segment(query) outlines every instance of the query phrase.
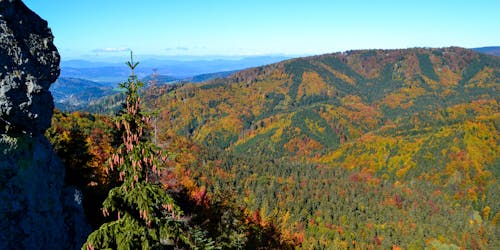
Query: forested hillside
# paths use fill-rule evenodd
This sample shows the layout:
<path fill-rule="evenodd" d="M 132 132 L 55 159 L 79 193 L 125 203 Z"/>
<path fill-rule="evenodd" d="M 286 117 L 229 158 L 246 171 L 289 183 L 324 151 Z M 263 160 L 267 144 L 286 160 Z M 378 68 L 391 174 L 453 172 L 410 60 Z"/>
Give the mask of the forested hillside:
<path fill-rule="evenodd" d="M 53 96 L 56 108 L 62 111 L 71 112 L 93 106 L 97 102 L 104 97 L 120 93 L 108 84 L 99 83 L 83 79 L 75 78 L 69 78 L 59 77 L 51 87 L 51 92 Z"/>
<path fill-rule="evenodd" d="M 242 207 L 249 221 L 261 226 L 279 227 L 282 239 L 305 249 L 337 248 L 344 249 L 411 249 L 438 248 L 493 249 L 500 248 L 500 225 L 500 169 L 500 58 L 461 48 L 452 47 L 439 49 L 373 50 L 352 51 L 290 60 L 237 72 L 227 77 L 198 84 L 186 84 L 170 88 L 153 88 L 144 92 L 145 109 L 157 115 L 153 120 L 154 141 L 175 156 L 169 163 L 170 172 L 163 175 L 163 183 L 181 185 L 193 200 L 211 207 L 211 200 L 227 204 L 226 198 Z M 104 118 L 94 117 L 92 122 L 98 122 Z M 260 229 L 261 237 L 270 235 Z"/>
<path fill-rule="evenodd" d="M 375 245 L 407 247 L 411 245 L 449 244 L 467 248 L 498 246 L 499 227 L 496 223 L 500 216 L 499 194 L 500 160 L 499 135 L 500 59 L 457 47 L 438 49 L 378 50 L 351 51 L 291 60 L 238 72 L 226 78 L 199 84 L 187 85 L 149 101 L 160 110 L 157 125 L 160 139 L 183 136 L 209 151 L 201 154 L 203 168 L 195 167 L 200 173 L 199 182 L 230 187 L 247 204 L 260 213 L 262 218 L 275 217 L 281 219 L 284 227 L 301 239 L 303 246 L 338 244 L 363 248 Z"/>

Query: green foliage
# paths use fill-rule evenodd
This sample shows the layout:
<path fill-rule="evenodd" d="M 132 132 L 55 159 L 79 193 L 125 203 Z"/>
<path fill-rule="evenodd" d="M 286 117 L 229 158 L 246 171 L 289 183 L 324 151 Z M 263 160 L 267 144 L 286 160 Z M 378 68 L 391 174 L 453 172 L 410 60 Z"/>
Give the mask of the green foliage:
<path fill-rule="evenodd" d="M 484 61 L 482 61 L 477 58 L 473 58 L 472 60 L 465 69 L 462 74 L 462 79 L 460 83 L 463 84 L 464 84 L 468 81 L 480 71 L 485 65 L 484 66 Z"/>
<path fill-rule="evenodd" d="M 132 73 L 127 82 L 119 85 L 126 90 L 127 98 L 122 110 L 116 121 L 116 126 L 122 133 L 122 143 L 111 157 L 108 163 L 111 170 L 117 168 L 122 185 L 111 190 L 103 204 L 103 213 L 108 216 L 111 212 L 118 215 L 117 220 L 103 225 L 91 234 L 82 248 L 99 249 L 109 248 L 120 249 L 146 249 L 190 243 L 183 231 L 185 226 L 182 220 L 182 212 L 171 197 L 161 187 L 157 180 L 160 172 L 160 150 L 147 138 L 147 125 L 150 119 L 141 112 L 138 90 L 143 85 L 134 74 L 134 69 L 139 63 L 134 61 L 131 53 L 131 59 L 127 64 L 130 68 Z"/>
<path fill-rule="evenodd" d="M 256 120 L 260 118 L 264 118 L 263 115 L 267 115 L 265 116 L 275 114 L 281 111 L 279 108 L 280 103 L 282 103 L 285 99 L 285 95 L 281 93 L 272 92 L 267 94 L 266 93 L 265 99 L 266 97 L 266 102 L 265 107 L 266 111 L 264 112 L 262 116 L 258 117 Z"/>
<path fill-rule="evenodd" d="M 248 204 L 250 210 L 258 211 L 259 216 L 266 219 L 278 218 L 278 224 L 301 240 L 301 248 L 327 248 L 333 245 L 342 248 L 390 248 L 398 245 L 404 248 L 415 245 L 421 248 L 428 246 L 424 240 L 438 239 L 467 248 L 473 248 L 474 244 L 492 247 L 499 243 L 495 238 L 495 224 L 490 220 L 486 222 L 481 216 L 471 208 L 471 203 L 466 201 L 459 204 L 451 197 L 453 193 L 442 189 L 440 185 L 414 179 L 409 182 L 385 180 L 366 169 L 348 170 L 344 168 L 323 166 L 304 163 L 295 163 L 283 160 L 260 158 L 249 156 L 235 158 L 226 155 L 216 158 L 225 160 L 217 166 L 234 175 L 228 179 L 214 173 L 205 181 L 213 183 L 222 183 L 220 189 L 233 189 L 239 194 L 239 202 Z M 470 234 L 478 238 L 468 238 Z M 495 200 L 489 200 L 490 205 Z"/>
<path fill-rule="evenodd" d="M 444 244 L 438 241 L 439 240 L 435 240 L 431 242 L 431 246 L 433 249 L 440 250 L 458 250 L 461 248 L 453 244 Z"/>
<path fill-rule="evenodd" d="M 302 81 L 302 75 L 304 71 L 305 68 L 308 67 L 308 63 L 306 60 L 302 59 L 296 59 L 296 61 L 292 64 L 287 64 L 287 68 L 286 69 L 288 74 L 292 76 L 292 82 L 288 84 L 290 84 L 289 91 L 288 95 L 290 96 L 292 100 L 296 99 L 298 91 L 298 89 Z"/>
<path fill-rule="evenodd" d="M 234 147 L 234 151 L 238 154 L 256 154 L 260 155 L 270 151 L 279 151 L 283 150 L 282 145 L 277 144 L 267 140 L 276 132 L 276 128 L 268 132 L 260 134 L 245 142 Z"/>
<path fill-rule="evenodd" d="M 224 82 L 211 82 L 213 83 L 201 85 L 200 88 L 204 90 L 208 90 L 216 88 L 222 87 L 224 86 Z"/>
<path fill-rule="evenodd" d="M 109 115 L 113 115 L 117 113 L 121 108 L 121 105 L 124 101 L 126 97 L 125 93 L 117 93 L 117 94 L 106 96 L 86 106 L 83 110 L 84 111 L 92 113 Z"/>
<path fill-rule="evenodd" d="M 189 232 L 192 237 L 192 241 L 197 246 L 192 249 L 199 249 L 208 250 L 217 249 L 221 249 L 221 247 L 215 246 L 215 242 L 207 235 L 207 231 L 199 229 L 198 227 L 191 227 Z"/>
<path fill-rule="evenodd" d="M 436 81 L 439 81 L 439 77 L 436 74 L 434 70 L 433 65 L 429 58 L 429 55 L 427 54 L 422 54 L 418 53 L 417 56 L 417 57 L 419 61 L 419 65 L 421 69 L 423 74 L 429 78 Z"/>
<path fill-rule="evenodd" d="M 292 118 L 292 126 L 299 128 L 301 132 L 306 133 L 308 137 L 317 141 L 321 143 L 324 147 L 328 149 L 337 147 L 339 144 L 339 138 L 338 134 L 334 131 L 326 121 L 313 110 L 304 109 L 294 114 Z"/>

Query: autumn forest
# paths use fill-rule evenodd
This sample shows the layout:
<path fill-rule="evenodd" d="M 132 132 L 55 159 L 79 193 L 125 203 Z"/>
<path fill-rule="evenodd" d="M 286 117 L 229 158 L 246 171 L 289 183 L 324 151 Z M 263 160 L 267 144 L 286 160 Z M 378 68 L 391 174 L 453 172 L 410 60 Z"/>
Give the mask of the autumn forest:
<path fill-rule="evenodd" d="M 170 85 L 155 85 L 154 77 L 136 92 L 142 114 L 149 118 L 143 137 L 162 152 L 157 180 L 182 216 L 185 225 L 176 225 L 185 237 L 175 242 L 186 247 L 205 249 L 301 248 L 306 249 L 496 249 L 500 247 L 500 145 L 500 58 L 457 47 L 435 49 L 421 48 L 398 50 L 360 50 L 294 59 L 237 72 L 227 77 L 199 83 L 184 82 Z M 67 167 L 66 181 L 83 190 L 85 212 L 94 229 L 119 217 L 120 213 L 103 216 L 102 205 L 110 190 L 125 183 L 122 174 L 109 168 L 123 139 L 115 117 L 124 117 L 119 105 L 125 98 L 124 94 L 107 99 L 92 112 L 56 113 L 46 134 Z"/>

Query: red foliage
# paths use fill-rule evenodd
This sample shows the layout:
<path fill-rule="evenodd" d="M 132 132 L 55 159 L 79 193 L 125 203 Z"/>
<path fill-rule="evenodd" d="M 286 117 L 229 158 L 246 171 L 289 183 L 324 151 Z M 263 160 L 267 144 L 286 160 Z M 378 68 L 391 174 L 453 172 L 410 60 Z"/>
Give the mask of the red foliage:
<path fill-rule="evenodd" d="M 198 206 L 199 205 L 208 205 L 208 200 L 206 196 L 207 194 L 205 186 L 200 187 L 202 188 L 198 188 L 198 190 L 193 193 L 192 197 Z"/>
<path fill-rule="evenodd" d="M 398 209 L 402 209 L 403 202 L 404 200 L 400 195 L 396 194 L 393 198 L 396 206 Z"/>
<path fill-rule="evenodd" d="M 382 245 L 383 238 L 382 238 L 378 236 L 374 236 L 373 241 L 374 244 L 378 246 Z"/>

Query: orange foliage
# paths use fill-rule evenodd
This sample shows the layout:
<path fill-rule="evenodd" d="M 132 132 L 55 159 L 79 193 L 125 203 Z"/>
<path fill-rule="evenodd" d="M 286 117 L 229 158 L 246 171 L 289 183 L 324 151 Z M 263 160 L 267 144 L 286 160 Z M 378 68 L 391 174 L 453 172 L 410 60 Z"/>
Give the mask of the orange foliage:
<path fill-rule="evenodd" d="M 374 128 L 379 124 L 379 120 L 382 116 L 381 112 L 373 106 L 368 105 L 363 102 L 359 96 L 348 95 L 342 99 L 343 106 L 338 108 L 339 112 L 340 113 L 345 115 L 347 119 L 353 122 L 359 123 L 363 123 L 366 127 L 370 128 Z"/>
<path fill-rule="evenodd" d="M 293 153 L 298 157 L 304 157 L 309 156 L 315 151 L 323 147 L 322 146 L 319 142 L 307 137 L 298 138 L 300 137 L 294 137 L 284 145 L 284 148 L 289 152 Z"/>
<path fill-rule="evenodd" d="M 449 67 L 447 66 L 445 66 L 436 71 L 436 73 L 440 80 L 440 84 L 441 84 L 446 87 L 456 86 L 460 80 L 461 79 L 461 75 L 456 73 L 456 72 L 451 71 Z"/>
<path fill-rule="evenodd" d="M 426 94 L 426 90 L 420 87 L 412 87 L 410 88 L 402 88 L 400 89 L 396 92 L 386 95 L 386 96 L 382 102 L 382 104 L 384 104 L 393 109 L 400 107 L 400 108 L 407 109 L 414 105 L 413 100 L 419 96 Z"/>

